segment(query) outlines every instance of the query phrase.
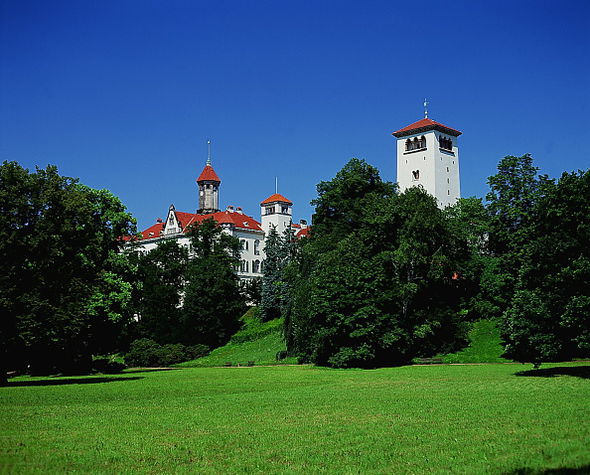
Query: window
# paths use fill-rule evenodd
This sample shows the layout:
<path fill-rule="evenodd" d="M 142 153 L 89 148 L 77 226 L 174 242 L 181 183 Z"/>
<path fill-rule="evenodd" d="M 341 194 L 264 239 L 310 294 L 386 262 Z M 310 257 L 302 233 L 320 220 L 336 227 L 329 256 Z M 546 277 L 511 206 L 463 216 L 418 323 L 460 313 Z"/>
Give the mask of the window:
<path fill-rule="evenodd" d="M 288 206 L 283 205 L 281 208 L 281 212 L 284 214 L 288 214 Z"/>
<path fill-rule="evenodd" d="M 244 272 L 245 268 L 245 262 L 246 261 L 242 260 L 240 262 L 240 272 Z"/>
<path fill-rule="evenodd" d="M 241 250 L 245 250 L 245 242 L 247 241 L 243 240 L 240 240 L 240 248 Z"/>
<path fill-rule="evenodd" d="M 249 263 L 248 261 L 244 261 L 245 267 L 245 272 L 249 272 Z"/>
<path fill-rule="evenodd" d="M 450 179 L 448 177 L 447 179 L 447 183 L 449 184 L 450 183 Z"/>
<path fill-rule="evenodd" d="M 416 137 L 413 139 L 407 139 L 405 143 L 405 150 L 407 151 L 411 151 L 425 149 L 426 147 L 426 138 L 423 136 L 419 137 L 421 138 Z"/>
<path fill-rule="evenodd" d="M 419 170 L 414 170 L 416 171 L 412 171 L 412 181 L 418 181 L 419 179 Z"/>
<path fill-rule="evenodd" d="M 453 148 L 452 139 L 448 138 L 449 137 L 440 136 L 439 145 L 440 143 L 440 148 L 445 150 L 452 151 Z"/>
<path fill-rule="evenodd" d="M 448 195 L 450 195 L 450 190 L 448 190 Z"/>
<path fill-rule="evenodd" d="M 265 210 L 265 214 L 267 215 L 274 214 L 274 207 L 266 207 Z"/>
<path fill-rule="evenodd" d="M 259 246 L 260 246 L 260 242 L 259 240 L 255 240 L 254 243 L 254 255 L 260 255 L 260 251 Z"/>
<path fill-rule="evenodd" d="M 253 260 L 252 271 L 254 273 L 259 273 L 260 271 L 260 262 L 259 260 L 255 260 L 254 262 Z"/>
<path fill-rule="evenodd" d="M 449 167 L 446 167 L 447 172 L 449 172 Z"/>
<path fill-rule="evenodd" d="M 170 215 L 168 220 L 168 224 L 173 225 L 174 223 L 174 219 L 173 215 Z"/>

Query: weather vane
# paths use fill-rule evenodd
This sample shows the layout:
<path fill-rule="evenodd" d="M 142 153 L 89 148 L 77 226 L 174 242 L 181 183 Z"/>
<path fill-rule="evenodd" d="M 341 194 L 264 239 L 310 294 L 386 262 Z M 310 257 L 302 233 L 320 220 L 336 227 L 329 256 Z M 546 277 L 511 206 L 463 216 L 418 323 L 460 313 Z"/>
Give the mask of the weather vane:
<path fill-rule="evenodd" d="M 425 118 L 428 118 L 428 105 L 429 103 L 425 97 L 424 101 L 423 106 L 424 104 L 424 110 Z"/>
<path fill-rule="evenodd" d="M 206 165 L 209 166 L 211 166 L 211 140 L 208 140 L 207 142 L 208 148 L 208 152 Z"/>

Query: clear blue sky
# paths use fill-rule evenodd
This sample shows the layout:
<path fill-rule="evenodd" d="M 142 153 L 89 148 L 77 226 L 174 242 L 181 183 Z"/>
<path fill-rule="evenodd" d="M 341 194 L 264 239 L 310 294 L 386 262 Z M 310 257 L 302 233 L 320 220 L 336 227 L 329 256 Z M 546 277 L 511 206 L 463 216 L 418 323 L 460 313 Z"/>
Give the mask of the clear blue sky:
<path fill-rule="evenodd" d="M 363 158 L 380 169 L 383 178 L 395 181 L 394 131 L 423 117 L 422 100 L 428 97 L 431 118 L 464 132 L 459 139 L 462 196 L 485 196 L 487 179 L 502 156 L 531 153 L 542 170 L 551 175 L 590 166 L 590 1 L 453 1 L 449 2 L 343 1 L 157 1 L 135 0 L 70 1 L 0 0 L 0 160 L 15 160 L 29 168 L 55 163 L 62 174 L 76 177 L 89 186 L 109 189 L 123 200 L 143 229 L 165 214 L 170 202 L 183 211 L 195 211 L 197 199 L 195 180 L 205 163 L 207 138 L 213 141 L 213 165 L 222 180 L 220 206 L 235 205 L 259 219 L 259 202 L 274 192 L 274 177 L 279 176 L 279 191 L 294 202 L 294 218 L 310 218 L 316 183 L 332 178 L 351 156 Z"/>

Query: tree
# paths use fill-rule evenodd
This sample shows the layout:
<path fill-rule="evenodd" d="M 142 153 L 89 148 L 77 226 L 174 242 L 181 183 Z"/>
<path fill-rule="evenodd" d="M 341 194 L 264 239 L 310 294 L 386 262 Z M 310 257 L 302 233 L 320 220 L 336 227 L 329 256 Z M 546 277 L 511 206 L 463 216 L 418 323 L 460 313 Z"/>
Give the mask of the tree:
<path fill-rule="evenodd" d="M 429 354 L 452 347 L 462 333 L 462 326 L 458 312 L 463 282 L 453 279 L 453 275 L 462 271 L 468 252 L 467 242 L 460 236 L 454 235 L 435 199 L 419 188 L 413 188 L 400 195 L 395 195 L 393 185 L 381 182 L 374 168 L 354 159 L 329 183 L 322 182 L 316 210 L 324 226 L 314 227 L 314 234 L 303 245 L 295 273 L 289 268 L 289 280 L 292 287 L 292 306 L 286 317 L 285 328 L 289 351 L 315 363 L 339 367 L 358 366 L 366 367 L 409 362 L 413 356 Z M 328 222 L 341 231 L 336 234 Z M 336 200 L 330 206 L 324 199 Z M 352 217 L 342 211 L 351 210 Z"/>
<path fill-rule="evenodd" d="M 182 314 L 182 343 L 190 345 L 197 344 L 204 344 L 212 348 L 227 342 L 240 325 L 238 319 L 246 309 L 244 298 L 240 291 L 239 280 L 235 271 L 239 263 L 239 240 L 228 234 L 212 219 L 207 219 L 192 226 L 188 232 L 194 255 L 189 262 L 187 269 L 185 292 Z"/>
<path fill-rule="evenodd" d="M 294 254 L 296 245 L 294 234 L 290 228 L 285 229 L 283 236 L 279 235 L 275 227 L 272 226 L 265 240 L 265 257 L 263 265 L 263 272 L 261 296 L 261 307 L 263 320 L 266 321 L 280 317 L 282 308 L 286 303 L 285 299 L 288 299 L 287 283 L 284 277 L 284 271 Z"/>
<path fill-rule="evenodd" d="M 590 208 L 590 171 L 574 173 L 564 173 L 557 183 L 547 181 L 544 186 L 544 193 L 535 204 L 533 214 L 535 218 L 528 228 L 527 243 L 523 245 L 522 254 L 525 258 L 519 272 L 514 298 L 505 314 L 503 328 L 509 356 L 520 361 L 529 361 L 538 365 L 542 362 L 569 359 L 574 356 L 590 356 L 590 252 L 588 246 L 590 239 L 590 218 L 587 213 Z"/>
<path fill-rule="evenodd" d="M 132 234 L 136 225 L 119 200 L 106 190 L 94 190 L 79 184 L 75 179 L 60 176 L 55 167 L 50 166 L 32 173 L 13 162 L 4 162 L 0 168 L 0 214 L 4 224 L 0 231 L 0 257 L 3 263 L 0 278 L 0 304 L 3 308 L 2 327 L 3 368 L 31 366 L 31 371 L 41 373 L 82 370 L 88 368 L 93 350 L 101 345 L 96 338 L 102 338 L 105 330 L 114 330 L 114 324 L 129 316 L 130 286 L 123 278 L 127 264 L 119 253 L 123 245 L 122 236 Z"/>
<path fill-rule="evenodd" d="M 504 284 L 496 300 L 508 303 L 513 296 L 518 273 L 526 258 L 524 251 L 530 235 L 530 230 L 536 219 L 535 212 L 537 202 L 551 182 L 546 175 L 538 176 L 538 168 L 533 165 L 533 159 L 528 153 L 520 157 L 508 156 L 499 161 L 497 174 L 488 178 L 488 183 L 490 190 L 486 197 L 489 203 L 487 208 L 490 215 L 489 248 L 493 255 L 499 259 L 499 265 L 502 275 L 501 280 Z"/>
<path fill-rule="evenodd" d="M 137 309 L 139 315 L 138 332 L 140 337 L 153 340 L 160 344 L 175 343 L 182 339 L 180 325 L 183 288 L 188 261 L 188 252 L 186 248 L 179 245 L 176 240 L 165 240 L 146 254 L 140 254 L 138 261 L 138 273 L 142 287 Z"/>

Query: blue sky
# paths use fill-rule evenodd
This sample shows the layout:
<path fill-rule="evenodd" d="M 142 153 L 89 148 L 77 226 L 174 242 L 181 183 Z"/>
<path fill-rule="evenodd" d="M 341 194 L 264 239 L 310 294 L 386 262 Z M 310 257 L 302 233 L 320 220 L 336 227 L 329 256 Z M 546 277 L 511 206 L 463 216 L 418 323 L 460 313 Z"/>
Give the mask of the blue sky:
<path fill-rule="evenodd" d="M 0 0 L 0 160 L 15 160 L 29 168 L 55 163 L 63 175 L 76 177 L 89 186 L 109 189 L 121 198 L 143 229 L 165 214 L 170 202 L 183 211 L 193 211 L 198 207 L 195 180 L 205 163 L 207 139 L 213 140 L 213 165 L 221 179 L 221 206 L 242 206 L 249 215 L 259 218 L 259 202 L 274 192 L 274 177 L 278 175 L 279 191 L 294 202 L 294 218 L 310 218 L 316 183 L 332 178 L 351 156 L 363 158 L 380 169 L 383 178 L 395 181 L 395 144 L 391 133 L 423 117 L 422 99 L 430 100 L 430 117 L 464 133 L 459 139 L 462 196 L 485 196 L 487 179 L 502 156 L 531 153 L 543 172 L 553 175 L 590 166 L 590 54 L 590 1 L 577 1 L 409 2 L 381 1 L 186 1 L 172 0 L 34 1 Z"/>

